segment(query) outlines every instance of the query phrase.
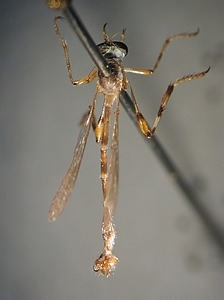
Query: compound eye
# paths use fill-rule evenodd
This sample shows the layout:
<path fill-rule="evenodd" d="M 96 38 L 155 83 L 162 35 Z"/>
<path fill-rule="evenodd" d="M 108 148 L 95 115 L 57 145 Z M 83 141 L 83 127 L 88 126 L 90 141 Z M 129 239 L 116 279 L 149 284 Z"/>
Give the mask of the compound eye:
<path fill-rule="evenodd" d="M 114 45 L 118 46 L 116 48 L 120 50 L 120 52 L 124 53 L 123 54 L 123 58 L 124 57 L 128 54 L 128 49 L 127 45 L 122 42 L 116 41 L 112 43 L 114 43 Z"/>

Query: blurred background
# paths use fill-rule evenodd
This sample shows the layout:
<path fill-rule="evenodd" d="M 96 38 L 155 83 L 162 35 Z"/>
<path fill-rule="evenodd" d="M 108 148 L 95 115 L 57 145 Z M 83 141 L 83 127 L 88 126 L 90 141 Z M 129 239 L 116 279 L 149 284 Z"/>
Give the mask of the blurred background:
<path fill-rule="evenodd" d="M 0 224 L 0 298 L 4 300 L 115 299 L 147 299 L 156 300 L 167 299 L 198 300 L 223 299 L 224 289 L 224 275 L 223 252 L 208 233 L 204 225 L 151 150 L 147 146 L 121 106 L 120 116 L 120 177 L 118 205 L 115 217 L 117 236 L 114 254 L 120 259 L 115 273 L 107 279 L 98 277 L 92 270 L 92 264 L 102 251 L 101 225 L 102 213 L 102 196 L 100 178 L 99 148 L 91 131 L 73 195 L 66 209 L 55 223 L 47 222 L 47 214 L 52 200 L 71 161 L 80 129 L 78 124 L 83 114 L 91 103 L 95 89 L 95 83 L 75 88 L 70 83 L 65 65 L 63 50 L 53 28 L 53 18 L 62 13 L 49 10 L 43 1 L 10 1 L 0 3 L 1 16 L 0 95 L 0 144 L 1 174 L 0 187 L 1 195 Z M 152 125 L 162 97 L 169 83 L 178 77 L 212 68 L 206 77 L 178 86 L 174 92 L 156 133 L 157 137 L 199 195 L 220 230 L 224 230 L 224 191 L 223 187 L 224 171 L 224 104 L 224 1 L 157 1 L 139 0 L 91 1 L 83 0 L 76 3 L 75 7 L 96 43 L 102 42 L 102 27 L 107 22 L 107 31 L 111 36 L 127 28 L 126 37 L 129 53 L 124 62 L 124 66 L 136 68 L 152 68 L 166 37 L 179 33 L 200 30 L 198 37 L 174 41 L 169 47 L 158 69 L 153 76 L 128 75 L 140 108 L 148 122 Z M 74 78 L 78 79 L 88 74 L 93 67 L 93 63 L 66 20 L 60 23 L 60 30 L 68 42 Z M 98 112 L 102 104 L 102 98 L 98 103 Z"/>

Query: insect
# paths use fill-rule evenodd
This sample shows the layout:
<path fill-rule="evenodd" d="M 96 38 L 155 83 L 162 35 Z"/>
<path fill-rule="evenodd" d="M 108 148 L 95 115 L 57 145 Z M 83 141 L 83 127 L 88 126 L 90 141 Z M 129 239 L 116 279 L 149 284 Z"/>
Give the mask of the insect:
<path fill-rule="evenodd" d="M 116 235 L 113 220 L 117 200 L 118 184 L 119 151 L 118 146 L 118 124 L 120 97 L 121 90 L 130 91 L 131 96 L 135 109 L 137 119 L 140 130 L 145 137 L 149 138 L 153 136 L 171 95 L 175 87 L 187 81 L 203 77 L 209 70 L 194 74 L 182 77 L 169 84 L 161 103 L 153 125 L 151 129 L 140 111 L 130 84 L 126 76 L 126 72 L 145 75 L 152 75 L 157 68 L 167 47 L 171 41 L 180 38 L 184 38 L 196 36 L 199 32 L 178 34 L 171 37 L 166 40 L 152 69 L 136 69 L 123 67 L 123 59 L 128 53 L 128 48 L 124 42 L 125 36 L 125 30 L 122 31 L 120 41 L 115 41 L 106 32 L 106 23 L 103 28 L 103 34 L 104 42 L 97 46 L 104 57 L 111 70 L 111 75 L 106 77 L 95 67 L 87 76 L 77 80 L 73 79 L 68 49 L 67 45 L 58 28 L 58 22 L 61 17 L 56 17 L 54 23 L 55 31 L 61 42 L 64 51 L 67 69 L 71 83 L 75 86 L 91 82 L 97 78 L 96 89 L 92 103 L 89 107 L 89 112 L 83 116 L 82 123 L 82 127 L 78 139 L 71 164 L 62 182 L 60 187 L 53 200 L 49 211 L 48 218 L 51 221 L 55 221 L 64 209 L 72 193 L 82 159 L 91 125 L 95 134 L 96 141 L 100 146 L 101 177 L 101 181 L 103 196 L 103 207 L 102 234 L 104 246 L 102 253 L 93 265 L 93 270 L 108 277 L 115 269 L 118 259 L 113 253 L 114 244 Z M 101 113 L 97 123 L 94 115 L 94 111 L 99 93 L 104 96 L 104 100 Z M 110 123 L 113 118 L 112 133 L 110 142 Z"/>

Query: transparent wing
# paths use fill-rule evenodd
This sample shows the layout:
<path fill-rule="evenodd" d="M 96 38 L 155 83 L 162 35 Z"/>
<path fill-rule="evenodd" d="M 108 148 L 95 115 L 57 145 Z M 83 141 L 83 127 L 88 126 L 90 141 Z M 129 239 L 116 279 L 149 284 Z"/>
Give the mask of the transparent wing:
<path fill-rule="evenodd" d="M 105 206 L 108 206 L 110 213 L 111 217 L 113 216 L 116 208 L 117 200 L 118 188 L 119 166 L 119 139 L 118 135 L 119 129 L 118 123 L 119 111 L 119 99 L 117 99 L 117 103 L 115 112 L 113 130 L 111 145 L 110 157 L 109 164 L 108 173 L 107 192 L 105 202 Z"/>
<path fill-rule="evenodd" d="M 64 209 L 70 197 L 73 190 L 74 186 L 82 159 L 86 144 L 90 128 L 92 123 L 93 113 L 95 105 L 96 100 L 96 96 L 95 94 L 93 104 L 91 107 L 87 118 L 81 129 L 77 143 L 72 161 L 68 170 L 62 182 L 60 187 L 53 200 L 48 214 L 48 221 L 55 221 Z"/>

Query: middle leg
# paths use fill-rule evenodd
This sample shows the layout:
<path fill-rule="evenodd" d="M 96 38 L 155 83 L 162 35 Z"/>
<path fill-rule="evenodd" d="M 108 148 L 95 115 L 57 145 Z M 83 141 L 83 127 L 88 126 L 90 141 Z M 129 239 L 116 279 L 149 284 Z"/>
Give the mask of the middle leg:
<path fill-rule="evenodd" d="M 140 111 L 132 89 L 129 83 L 128 84 L 130 88 L 132 99 L 135 109 L 139 127 L 141 131 L 147 138 L 151 138 L 153 135 L 156 129 L 165 109 L 172 93 L 175 87 L 179 86 L 178 85 L 191 80 L 200 78 L 206 75 L 210 68 L 206 69 L 208 70 L 195 74 L 193 74 L 177 79 L 173 82 L 169 84 L 167 89 L 163 97 L 152 128 L 150 129 L 145 119 Z"/>

